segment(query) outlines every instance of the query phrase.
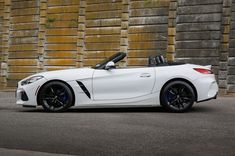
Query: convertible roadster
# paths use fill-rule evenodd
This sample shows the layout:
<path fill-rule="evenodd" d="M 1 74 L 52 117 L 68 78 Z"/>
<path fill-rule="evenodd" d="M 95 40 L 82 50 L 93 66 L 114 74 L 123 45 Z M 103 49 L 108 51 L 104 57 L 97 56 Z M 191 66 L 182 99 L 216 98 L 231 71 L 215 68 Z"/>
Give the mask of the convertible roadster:
<path fill-rule="evenodd" d="M 216 98 L 218 90 L 218 86 L 210 66 L 204 66 L 191 64 L 187 64 L 175 62 L 166 62 L 163 56 L 149 57 L 148 66 L 138 67 L 130 67 L 121 68 L 117 67 L 117 63 L 123 59 L 126 55 L 125 53 L 119 52 L 92 67 L 88 68 L 71 69 L 54 71 L 39 73 L 28 77 L 18 82 L 18 88 L 16 92 L 17 100 L 17 105 L 30 106 L 42 106 L 46 111 L 53 112 L 58 112 L 65 111 L 72 106 L 83 107 L 113 107 L 150 106 L 154 107 L 159 105 L 163 106 L 166 110 L 173 112 L 184 112 L 190 109 L 195 102 L 199 102 Z"/>

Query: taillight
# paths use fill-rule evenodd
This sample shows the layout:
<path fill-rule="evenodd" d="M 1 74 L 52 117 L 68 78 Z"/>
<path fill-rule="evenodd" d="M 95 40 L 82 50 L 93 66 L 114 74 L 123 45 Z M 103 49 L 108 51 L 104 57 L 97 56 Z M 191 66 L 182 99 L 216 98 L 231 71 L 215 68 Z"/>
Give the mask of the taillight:
<path fill-rule="evenodd" d="M 201 68 L 193 68 L 194 70 L 200 73 L 205 74 L 213 74 L 212 70 Z"/>

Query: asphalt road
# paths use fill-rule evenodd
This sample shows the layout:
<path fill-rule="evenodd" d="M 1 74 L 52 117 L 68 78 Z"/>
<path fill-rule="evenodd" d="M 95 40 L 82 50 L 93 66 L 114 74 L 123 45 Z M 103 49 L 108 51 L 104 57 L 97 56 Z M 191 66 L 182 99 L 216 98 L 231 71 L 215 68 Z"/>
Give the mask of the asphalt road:
<path fill-rule="evenodd" d="M 152 156 L 160 155 L 189 156 L 198 155 L 215 156 L 219 155 L 224 156 L 235 156 L 235 98 L 221 98 L 203 103 L 195 104 L 191 112 L 178 114 L 165 112 L 161 107 L 153 108 L 97 109 L 80 109 L 74 108 L 65 113 L 47 113 L 43 112 L 42 108 L 23 108 L 14 104 L 14 93 L 0 93 L 0 148 L 9 149 L 16 149 L 28 151 L 35 151 L 53 153 L 87 156 L 102 155 L 112 156 L 113 155 L 128 155 L 132 156 L 145 155 Z"/>

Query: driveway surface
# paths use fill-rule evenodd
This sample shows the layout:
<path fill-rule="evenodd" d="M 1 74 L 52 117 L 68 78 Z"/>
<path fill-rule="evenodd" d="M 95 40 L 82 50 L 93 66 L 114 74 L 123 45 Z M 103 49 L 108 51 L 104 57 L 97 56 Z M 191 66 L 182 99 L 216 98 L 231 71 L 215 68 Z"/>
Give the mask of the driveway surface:
<path fill-rule="evenodd" d="M 140 155 L 153 156 L 159 155 L 190 156 L 194 155 L 219 156 L 235 156 L 235 97 L 220 98 L 206 102 L 195 104 L 193 108 L 190 112 L 178 114 L 165 112 L 161 107 L 153 108 L 133 108 L 111 109 L 81 109 L 73 108 L 65 113 L 46 113 L 40 108 L 25 108 L 15 105 L 14 93 L 6 93 L 2 92 L 0 95 L 0 156 L 19 151 L 36 153 L 39 152 L 86 156 L 105 155 L 109 156 L 116 155 L 125 155 L 136 156 Z"/>

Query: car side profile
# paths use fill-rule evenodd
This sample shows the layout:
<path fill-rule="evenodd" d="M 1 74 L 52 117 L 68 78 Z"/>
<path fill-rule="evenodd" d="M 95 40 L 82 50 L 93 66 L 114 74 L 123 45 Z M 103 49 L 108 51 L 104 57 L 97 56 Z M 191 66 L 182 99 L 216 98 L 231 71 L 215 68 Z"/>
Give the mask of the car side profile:
<path fill-rule="evenodd" d="M 199 102 L 216 98 L 218 90 L 218 86 L 210 66 L 205 66 L 172 62 L 166 62 L 162 56 L 150 57 L 148 66 L 138 67 L 130 67 L 120 68 L 115 65 L 127 55 L 125 53 L 119 52 L 101 62 L 93 67 L 88 68 L 88 67 L 83 68 L 62 70 L 39 73 L 28 77 L 18 82 L 18 87 L 16 93 L 17 99 L 16 104 L 26 106 L 42 106 L 46 111 L 53 112 L 58 112 L 65 111 L 71 107 L 76 106 L 82 108 L 111 107 L 122 107 L 145 106 L 149 106 L 153 107 L 161 105 L 167 110 L 173 112 L 184 112 L 190 109 L 195 102 Z"/>

